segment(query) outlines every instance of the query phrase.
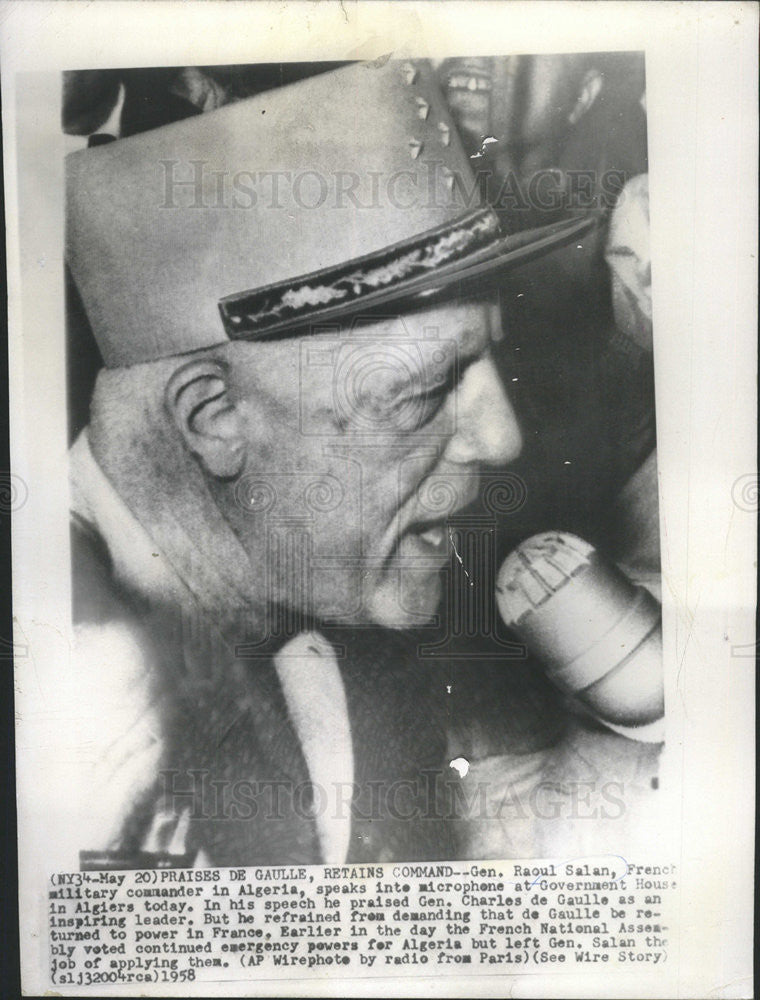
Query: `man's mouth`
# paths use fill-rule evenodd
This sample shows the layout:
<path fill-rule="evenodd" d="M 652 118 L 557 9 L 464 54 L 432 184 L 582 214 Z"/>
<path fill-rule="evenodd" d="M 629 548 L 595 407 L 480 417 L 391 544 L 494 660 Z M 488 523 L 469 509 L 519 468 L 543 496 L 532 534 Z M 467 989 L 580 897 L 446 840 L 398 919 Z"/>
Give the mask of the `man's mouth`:
<path fill-rule="evenodd" d="M 492 86 L 490 77 L 484 75 L 455 71 L 449 74 L 447 81 L 447 86 L 450 91 L 457 90 L 462 90 L 471 92 L 484 91 L 490 93 Z"/>
<path fill-rule="evenodd" d="M 454 476 L 435 474 L 423 480 L 416 490 L 411 515 L 395 525 L 395 538 L 388 537 L 389 547 L 389 560 L 397 556 L 414 564 L 419 560 L 429 560 L 431 565 L 442 565 L 451 553 L 450 531 L 448 526 L 450 518 L 467 509 L 477 496 L 479 491 L 478 477 L 473 473 Z"/>
<path fill-rule="evenodd" d="M 413 563 L 421 559 L 434 561 L 437 566 L 445 561 L 450 552 L 449 532 L 446 520 L 419 522 L 410 525 L 403 533 L 397 550 L 402 559 L 409 559 Z"/>

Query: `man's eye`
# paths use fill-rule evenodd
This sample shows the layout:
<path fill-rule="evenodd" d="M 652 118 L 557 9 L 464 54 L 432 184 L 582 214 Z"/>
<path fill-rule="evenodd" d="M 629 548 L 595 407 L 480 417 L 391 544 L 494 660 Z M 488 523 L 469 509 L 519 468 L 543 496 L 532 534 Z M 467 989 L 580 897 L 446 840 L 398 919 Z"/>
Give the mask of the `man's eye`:
<path fill-rule="evenodd" d="M 437 400 L 442 401 L 455 389 L 461 380 L 467 364 L 455 364 L 443 371 L 436 373 L 432 384 L 426 390 L 425 395 L 431 400 Z"/>
<path fill-rule="evenodd" d="M 413 394 L 401 386 L 381 385 L 365 386 L 362 392 L 358 394 L 357 401 L 361 410 L 367 414 L 374 414 L 379 418 L 391 414 L 401 408 L 406 400 Z"/>
<path fill-rule="evenodd" d="M 456 387 L 466 366 L 449 363 L 445 368 L 440 364 L 445 358 L 436 359 L 438 369 L 407 371 L 405 379 L 398 379 L 386 370 L 363 371 L 362 378 L 355 378 L 344 395 L 342 410 L 347 422 L 376 432 L 405 434 L 412 433 L 431 423 L 442 409 L 449 395 Z"/>
<path fill-rule="evenodd" d="M 434 384 L 426 387 L 412 397 L 416 409 L 417 417 L 416 427 L 409 429 L 416 429 L 430 423 L 439 413 L 451 393 L 456 387 L 461 378 L 461 373 L 453 367 L 435 380 Z"/>

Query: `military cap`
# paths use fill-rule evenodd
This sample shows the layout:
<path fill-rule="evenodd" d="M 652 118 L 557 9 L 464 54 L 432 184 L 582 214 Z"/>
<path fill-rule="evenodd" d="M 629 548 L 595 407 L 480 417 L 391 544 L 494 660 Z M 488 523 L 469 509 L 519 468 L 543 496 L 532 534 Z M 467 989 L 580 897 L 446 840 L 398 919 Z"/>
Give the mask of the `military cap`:
<path fill-rule="evenodd" d="M 357 312 L 401 308 L 515 264 L 578 237 L 590 226 L 587 220 L 565 222 L 511 235 L 502 233 L 496 212 L 481 202 L 475 177 L 431 68 L 424 61 L 389 60 L 349 65 L 141 134 L 71 154 L 67 159 L 66 256 L 106 366 L 118 367 L 196 351 L 229 341 L 292 335 Z"/>

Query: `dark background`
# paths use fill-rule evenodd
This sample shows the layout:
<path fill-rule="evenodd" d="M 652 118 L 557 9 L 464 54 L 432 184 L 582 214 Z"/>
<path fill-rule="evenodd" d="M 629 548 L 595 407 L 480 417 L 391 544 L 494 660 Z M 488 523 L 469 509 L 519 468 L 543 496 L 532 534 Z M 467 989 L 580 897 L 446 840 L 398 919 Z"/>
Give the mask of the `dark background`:
<path fill-rule="evenodd" d="M 511 272 L 499 289 L 506 337 L 494 347 L 495 359 L 522 427 L 525 444 L 521 458 L 507 471 L 521 486 L 525 501 L 495 515 L 480 505 L 460 515 L 462 523 L 485 516 L 493 522 L 487 556 L 464 553 L 464 567 L 452 561 L 449 584 L 480 624 L 470 635 L 450 636 L 446 619 L 441 629 L 425 628 L 404 637 L 417 671 L 428 648 L 439 695 L 448 687 L 458 696 L 457 718 L 465 748 L 475 740 L 493 752 L 533 748 L 553 741 L 566 712 L 533 660 L 505 660 L 503 643 L 510 640 L 494 609 L 495 572 L 505 555 L 532 533 L 553 529 L 573 532 L 604 550 L 614 547 L 613 499 L 655 445 L 654 380 L 651 354 L 621 337 L 615 326 L 608 267 L 603 256 L 612 201 L 601 200 L 591 210 L 599 223 L 594 237 L 584 238 L 583 253 L 570 246 Z M 643 55 L 625 54 L 581 57 L 559 96 L 568 103 L 547 134 L 530 148 L 522 138 L 497 144 L 500 151 L 477 159 L 485 191 L 510 232 L 586 213 L 573 204 L 538 213 L 513 211 L 498 202 L 499 173 L 512 168 L 519 177 L 527 161 L 562 171 L 587 170 L 598 179 L 611 170 L 625 180 L 647 172 L 646 116 L 640 100 L 644 85 Z M 62 124 L 68 134 L 87 136 L 105 123 L 123 83 L 126 95 L 121 122 L 122 137 L 202 112 L 204 92 L 216 107 L 338 66 L 325 63 L 191 68 L 194 79 L 207 89 L 194 94 L 199 104 L 177 95 L 179 68 L 70 74 Z M 101 361 L 73 282 L 68 281 L 68 371 L 71 439 L 87 424 L 90 393 Z M 584 72 L 596 68 L 605 82 L 598 99 L 571 129 L 565 123 Z M 520 57 L 514 115 L 518 119 L 541 93 L 530 91 L 534 57 Z M 461 131 L 467 152 L 477 153 L 483 137 Z M 495 82 L 502 60 L 481 60 L 480 72 L 492 71 Z M 449 59 L 438 73 L 460 72 Z M 386 716 L 390 720 L 405 707 L 404 701 Z M 378 647 L 366 642 L 369 661 Z M 353 632 L 345 641 L 362 642 Z"/>

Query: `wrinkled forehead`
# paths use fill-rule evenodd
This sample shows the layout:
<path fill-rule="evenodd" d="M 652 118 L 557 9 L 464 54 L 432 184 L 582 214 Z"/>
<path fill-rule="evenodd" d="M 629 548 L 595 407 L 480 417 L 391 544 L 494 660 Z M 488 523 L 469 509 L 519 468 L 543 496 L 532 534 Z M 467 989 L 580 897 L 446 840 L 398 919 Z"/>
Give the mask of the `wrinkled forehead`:
<path fill-rule="evenodd" d="M 436 370 L 474 361 L 488 350 L 492 342 L 501 338 L 501 312 L 497 295 L 479 294 L 476 298 L 458 299 L 388 315 L 360 315 L 342 323 L 311 328 L 293 336 L 269 342 L 236 342 L 226 346 L 225 353 L 240 375 L 255 382 L 262 388 L 284 385 L 303 374 L 304 369 L 322 370 L 330 383 L 341 370 L 340 360 L 348 356 L 371 354 L 376 363 L 386 355 L 393 369 L 398 355 L 418 357 L 427 369 L 427 360 L 434 359 Z"/>
<path fill-rule="evenodd" d="M 479 295 L 473 298 L 458 299 L 388 315 L 358 316 L 338 329 L 311 332 L 315 342 L 321 338 L 340 338 L 360 344 L 365 341 L 381 348 L 384 343 L 392 345 L 401 341 L 423 346 L 444 341 L 456 347 L 458 353 L 474 356 L 484 352 L 492 341 L 501 337 L 501 319 L 497 296 Z"/>

